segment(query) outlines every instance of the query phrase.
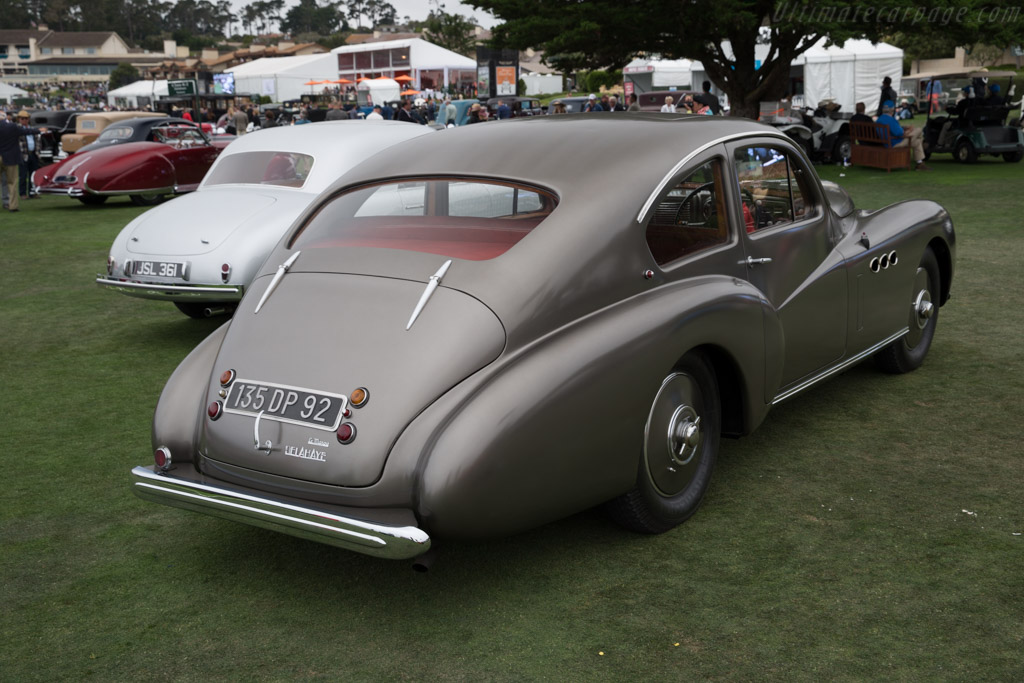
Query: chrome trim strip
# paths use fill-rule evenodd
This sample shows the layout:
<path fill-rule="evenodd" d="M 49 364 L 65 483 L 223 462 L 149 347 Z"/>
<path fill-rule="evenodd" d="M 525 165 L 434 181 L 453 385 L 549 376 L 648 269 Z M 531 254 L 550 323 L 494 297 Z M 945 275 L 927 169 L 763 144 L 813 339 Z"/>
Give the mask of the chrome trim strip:
<path fill-rule="evenodd" d="M 415 307 L 407 324 L 406 331 L 410 329 L 434 292 L 439 285 L 441 281 L 453 261 L 449 259 L 430 277 L 426 287 Z"/>
<path fill-rule="evenodd" d="M 781 133 L 770 131 L 760 131 L 756 133 L 746 132 L 727 135 L 699 147 L 690 153 L 674 166 L 661 180 L 643 205 L 637 219 L 638 224 L 643 223 L 655 200 L 663 191 L 670 180 L 694 158 L 708 149 L 719 144 L 724 144 L 739 139 L 751 137 L 775 137 L 793 143 L 792 138 Z"/>
<path fill-rule="evenodd" d="M 333 513 L 327 509 L 289 503 L 260 492 L 244 492 L 227 487 L 201 483 L 176 476 L 173 471 L 158 473 L 147 467 L 132 468 L 133 493 L 144 500 L 203 513 L 327 544 L 365 554 L 388 559 L 411 559 L 430 549 L 431 539 L 427 533 L 415 526 L 392 526 L 370 522 Z"/>
<path fill-rule="evenodd" d="M 88 171 L 83 179 L 83 191 L 89 194 L 111 196 L 137 194 L 163 194 L 176 192 L 174 186 L 170 186 L 163 188 L 152 188 L 133 190 L 103 191 L 97 191 L 89 188 L 87 181 L 89 173 Z"/>
<path fill-rule="evenodd" d="M 154 296 L 148 297 L 158 299 L 173 298 L 178 294 L 177 300 L 194 301 L 202 300 L 217 301 L 240 299 L 242 294 L 242 288 L 235 286 L 216 286 L 176 285 L 152 283 L 144 283 L 124 281 L 98 276 L 95 281 L 98 285 L 115 289 L 129 295 L 146 297 L 146 293 Z M 226 295 L 234 295 L 225 300 Z"/>
<path fill-rule="evenodd" d="M 800 392 L 816 383 L 842 371 L 859 362 L 906 335 L 909 331 L 909 327 L 905 327 L 899 332 L 891 336 L 869 348 L 803 382 L 796 386 L 779 394 L 772 400 L 771 405 L 775 405 L 790 398 Z"/>
<path fill-rule="evenodd" d="M 276 288 L 281 280 L 301 253 L 301 251 L 297 251 L 282 264 L 278 266 L 277 271 L 256 306 L 254 311 L 254 315 L 259 313 L 265 302 Z"/>

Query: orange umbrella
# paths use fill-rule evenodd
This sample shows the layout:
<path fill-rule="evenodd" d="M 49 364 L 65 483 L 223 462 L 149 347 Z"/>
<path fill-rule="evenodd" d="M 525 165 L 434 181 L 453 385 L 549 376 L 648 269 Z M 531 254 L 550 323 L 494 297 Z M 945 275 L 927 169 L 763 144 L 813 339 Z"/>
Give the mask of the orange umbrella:
<path fill-rule="evenodd" d="M 403 96 L 411 95 L 415 95 L 420 93 L 420 91 L 412 89 L 408 89 L 401 92 L 400 95 Z"/>
<path fill-rule="evenodd" d="M 407 75 L 403 75 L 396 77 L 392 80 L 401 81 L 411 81 L 415 80 L 411 77 Z"/>
<path fill-rule="evenodd" d="M 339 84 L 350 84 L 353 82 L 349 80 L 344 78 L 339 78 L 339 79 L 331 81 L 329 81 L 330 83 Z"/>
<path fill-rule="evenodd" d="M 328 80 L 312 80 L 305 82 L 304 85 L 311 85 L 309 86 L 322 84 L 331 82 Z"/>
<path fill-rule="evenodd" d="M 357 80 L 357 82 L 361 82 L 369 80 L 371 80 L 370 78 L 366 77 L 359 77 Z"/>

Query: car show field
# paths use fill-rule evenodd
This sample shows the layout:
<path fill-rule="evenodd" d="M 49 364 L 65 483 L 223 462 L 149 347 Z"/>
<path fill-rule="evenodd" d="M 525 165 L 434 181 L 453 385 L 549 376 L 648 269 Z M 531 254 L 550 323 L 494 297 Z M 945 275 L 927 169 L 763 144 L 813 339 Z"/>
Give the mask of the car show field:
<path fill-rule="evenodd" d="M 752 436 L 723 440 L 702 512 L 683 525 L 656 537 L 628 533 L 594 509 L 503 539 L 446 542 L 430 574 L 290 536 L 140 501 L 129 491 L 129 469 L 151 458 L 150 424 L 162 387 L 182 359 L 226 318 L 189 319 L 168 303 L 113 295 L 93 283 L 118 232 L 146 210 L 119 197 L 95 207 L 52 196 L 22 202 L 19 214 L 0 213 L 0 388 L 0 452 L 5 475 L 0 500 L 0 678 L 8 680 L 497 680 L 755 680 L 1011 680 L 1021 678 L 1024 600 L 1019 583 L 1024 540 L 1020 447 L 1024 364 L 1020 341 L 1024 312 L 1015 297 L 1024 285 L 1022 166 L 987 157 L 967 167 L 943 153 L 929 159 L 930 174 L 818 165 L 818 175 L 847 189 L 859 209 L 875 210 L 908 199 L 934 199 L 950 212 L 957 234 L 957 265 L 952 294 L 924 365 L 912 374 L 888 376 L 866 362 L 778 406 Z"/>

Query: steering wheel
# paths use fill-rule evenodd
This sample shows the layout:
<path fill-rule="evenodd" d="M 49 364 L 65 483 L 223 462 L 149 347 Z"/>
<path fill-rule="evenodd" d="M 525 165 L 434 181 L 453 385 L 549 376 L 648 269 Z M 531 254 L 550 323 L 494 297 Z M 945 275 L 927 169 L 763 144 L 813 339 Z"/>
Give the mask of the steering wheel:
<path fill-rule="evenodd" d="M 708 196 L 704 197 L 698 209 L 699 214 L 706 222 L 715 214 L 715 205 L 713 192 L 715 181 L 709 181 L 692 190 L 683 200 L 680 204 L 675 216 L 674 221 L 675 225 L 681 225 L 687 215 L 691 215 L 689 211 L 684 212 L 688 204 L 695 199 L 701 200 L 701 193 L 710 192 Z"/>

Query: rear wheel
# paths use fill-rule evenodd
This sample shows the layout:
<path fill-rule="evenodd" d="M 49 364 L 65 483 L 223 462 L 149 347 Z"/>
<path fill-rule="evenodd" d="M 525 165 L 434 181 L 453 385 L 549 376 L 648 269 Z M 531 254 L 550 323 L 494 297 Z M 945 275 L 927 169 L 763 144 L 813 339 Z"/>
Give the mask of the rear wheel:
<path fill-rule="evenodd" d="M 1003 153 L 1003 159 L 1008 162 L 1015 163 L 1020 162 L 1024 156 L 1024 152 L 1017 151 L 1015 152 L 1011 152 Z"/>
<path fill-rule="evenodd" d="M 934 253 L 929 247 L 923 255 L 915 276 L 908 308 L 908 320 L 909 332 L 875 355 L 876 362 L 883 371 L 893 374 L 902 374 L 916 369 L 922 364 L 932 342 L 937 324 L 941 292 L 939 267 Z"/>
<path fill-rule="evenodd" d="M 134 194 L 129 196 L 131 202 L 137 206 L 154 206 L 160 203 L 164 200 L 164 194 Z"/>
<path fill-rule="evenodd" d="M 714 372 L 705 355 L 698 352 L 691 352 L 684 357 L 664 380 L 652 404 L 644 434 L 644 448 L 640 460 L 636 486 L 629 492 L 609 502 L 606 507 L 610 516 L 624 527 L 643 533 L 662 533 L 682 523 L 696 512 L 707 490 L 717 455 L 721 429 L 721 412 L 718 387 Z"/>
<path fill-rule="evenodd" d="M 955 158 L 962 163 L 973 163 L 978 159 L 978 154 L 971 142 L 967 140 L 961 140 L 956 145 L 954 152 Z"/>
<path fill-rule="evenodd" d="M 834 157 L 833 161 L 846 161 L 850 159 L 852 145 L 849 136 L 843 135 L 838 138 L 834 147 Z"/>
<path fill-rule="evenodd" d="M 76 198 L 85 205 L 100 205 L 107 201 L 108 197 L 104 195 L 95 195 L 87 194 Z"/>

